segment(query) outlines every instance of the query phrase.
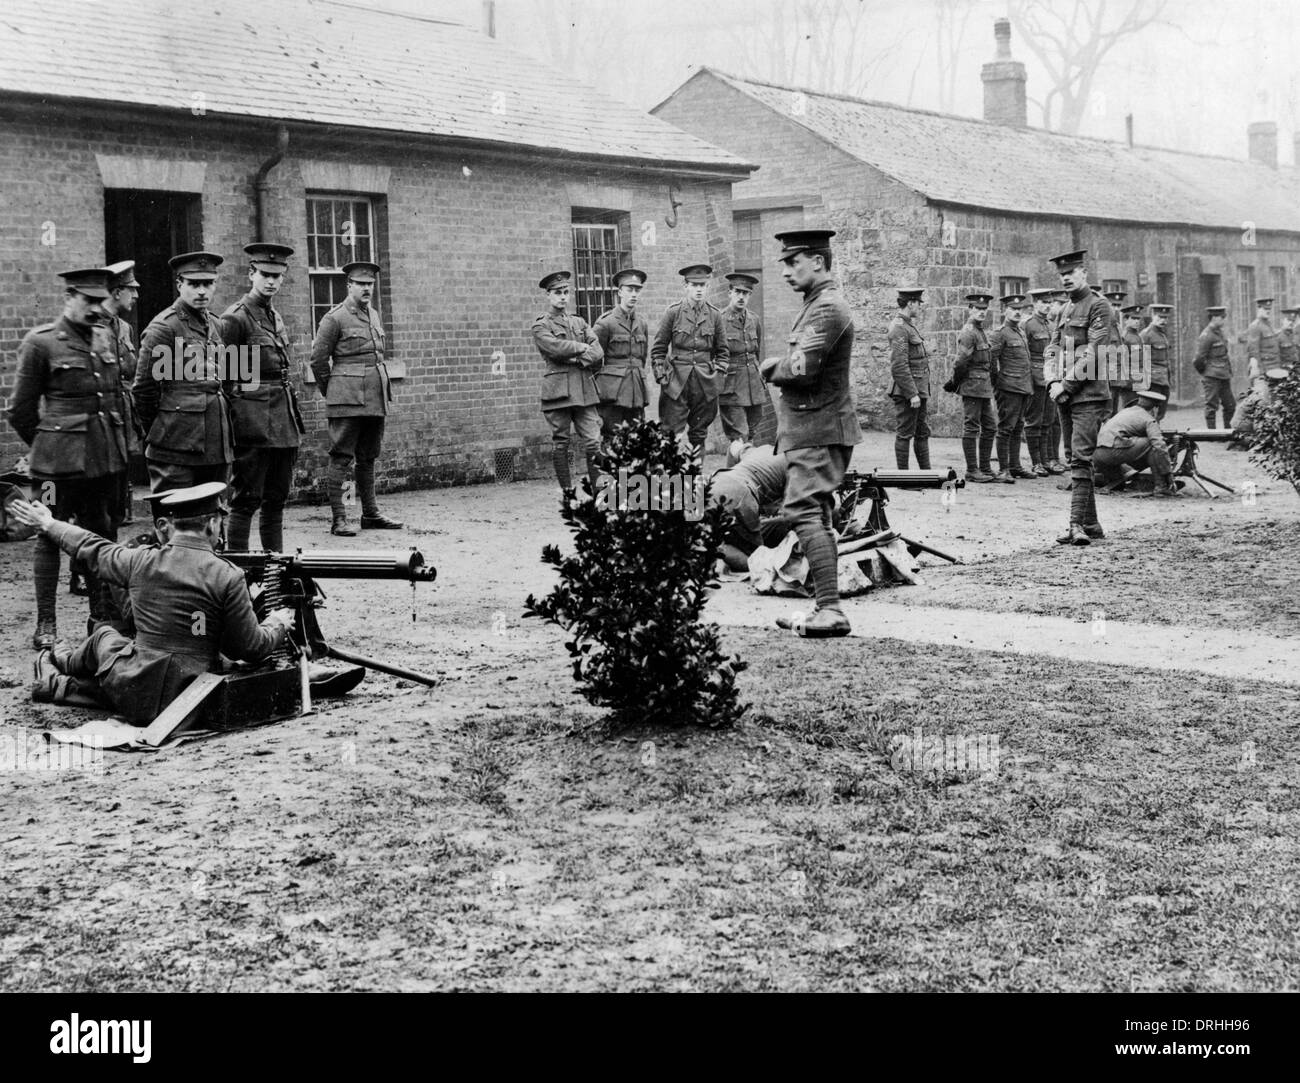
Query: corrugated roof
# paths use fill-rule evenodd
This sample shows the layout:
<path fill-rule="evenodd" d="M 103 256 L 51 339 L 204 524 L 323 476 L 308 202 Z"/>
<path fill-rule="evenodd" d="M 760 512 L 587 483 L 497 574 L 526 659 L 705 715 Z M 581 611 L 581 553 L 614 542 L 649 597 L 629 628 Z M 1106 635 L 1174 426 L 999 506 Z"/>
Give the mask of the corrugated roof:
<path fill-rule="evenodd" d="M 1250 221 L 1259 229 L 1300 232 L 1300 183 L 1294 170 L 1277 170 L 1253 162 L 1065 135 L 1032 128 L 1022 129 L 974 119 L 741 79 L 710 69 L 702 70 L 817 134 L 850 155 L 873 166 L 934 201 L 1009 212 L 1162 224 L 1186 224 L 1240 229 Z"/>
<path fill-rule="evenodd" d="M 0 91 L 63 99 L 86 99 L 189 111 L 200 93 L 207 114 L 291 120 L 486 142 L 540 150 L 732 171 L 746 167 L 737 157 L 634 108 L 604 97 L 572 76 L 517 53 L 474 29 L 453 23 L 364 8 L 332 0 L 220 0 L 191 5 L 168 0 L 127 0 L 107 6 L 81 0 L 2 0 L 0 14 Z"/>

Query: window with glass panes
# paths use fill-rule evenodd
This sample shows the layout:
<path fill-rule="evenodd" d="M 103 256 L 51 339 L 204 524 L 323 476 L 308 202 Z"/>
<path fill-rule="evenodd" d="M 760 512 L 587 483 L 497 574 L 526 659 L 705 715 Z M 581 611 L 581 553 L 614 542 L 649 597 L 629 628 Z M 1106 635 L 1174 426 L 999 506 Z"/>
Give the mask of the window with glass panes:
<path fill-rule="evenodd" d="M 1274 266 L 1270 268 L 1271 289 L 1274 300 L 1273 312 L 1278 312 L 1282 308 L 1288 306 L 1287 285 L 1287 269 L 1282 266 Z"/>
<path fill-rule="evenodd" d="M 737 270 L 753 270 L 762 268 L 761 243 L 761 216 L 757 214 L 736 214 L 733 218 L 735 234 L 735 265 Z"/>
<path fill-rule="evenodd" d="M 613 283 L 613 276 L 627 261 L 630 248 L 630 216 L 617 212 L 585 211 L 575 208 L 572 213 L 573 260 L 574 268 L 573 294 L 575 302 L 574 312 L 589 324 L 594 323 L 602 314 L 615 306 L 617 293 Z"/>
<path fill-rule="evenodd" d="M 1128 292 L 1128 281 L 1116 279 L 1114 280 L 1103 280 L 1102 289 L 1102 294 L 1117 293 L 1124 293 L 1126 296 Z M 1129 303 L 1127 295 L 1125 303 Z"/>
<path fill-rule="evenodd" d="M 1254 318 L 1254 303 L 1256 296 L 1256 287 L 1255 268 L 1251 266 L 1238 266 L 1238 280 L 1237 311 L 1236 315 L 1248 322 Z"/>
<path fill-rule="evenodd" d="M 376 262 L 374 216 L 370 199 L 362 196 L 338 195 L 314 195 L 307 198 L 308 269 L 310 285 L 312 325 L 314 330 L 326 312 L 347 298 L 346 280 L 340 268 L 346 264 L 358 261 Z M 370 304 L 380 311 L 379 283 Z"/>
<path fill-rule="evenodd" d="M 1028 279 L 1021 277 L 999 277 L 999 298 L 1015 295 L 1025 295 L 1028 291 Z"/>

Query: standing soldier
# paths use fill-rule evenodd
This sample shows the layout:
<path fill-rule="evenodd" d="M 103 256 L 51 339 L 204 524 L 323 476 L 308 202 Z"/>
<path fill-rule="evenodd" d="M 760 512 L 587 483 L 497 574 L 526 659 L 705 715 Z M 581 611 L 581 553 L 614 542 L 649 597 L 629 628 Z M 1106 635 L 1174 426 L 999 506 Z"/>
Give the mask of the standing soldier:
<path fill-rule="evenodd" d="M 777 625 L 810 637 L 846 636 L 852 628 L 841 608 L 838 586 L 838 554 L 831 528 L 832 496 L 842 481 L 861 434 L 851 394 L 850 377 L 854 331 L 852 313 L 831 275 L 832 254 L 829 243 L 833 230 L 798 230 L 776 235 L 782 245 L 783 278 L 804 297 L 804 305 L 792 328 L 786 354 L 764 359 L 763 377 L 777 387 L 778 448 L 787 459 L 787 479 L 782 513 L 800 541 L 816 596 L 816 610 L 806 620 L 778 619 Z"/>
<path fill-rule="evenodd" d="M 1059 544 L 1086 545 L 1105 536 L 1096 511 L 1092 460 L 1100 427 L 1107 415 L 1111 400 L 1103 356 L 1110 337 L 1111 315 L 1109 303 L 1088 286 L 1084 262 L 1087 251 L 1069 252 L 1053 259 L 1071 301 L 1056 326 L 1045 361 L 1058 369 L 1049 383 L 1049 397 L 1067 412 L 1070 430 L 1071 504 L 1068 531 L 1056 539 Z"/>
<path fill-rule="evenodd" d="M 384 516 L 378 508 L 375 487 L 375 463 L 381 451 L 386 418 L 393 398 L 385 358 L 385 331 L 371 304 L 380 265 L 360 260 L 343 267 L 349 297 L 322 317 L 313 343 L 310 365 L 321 394 L 325 397 L 328 430 L 331 447 L 327 487 L 332 513 L 331 534 L 354 537 L 357 531 L 348 524 L 343 498 L 343 487 L 349 468 L 355 459 L 356 488 L 362 505 L 361 529 L 401 530 L 404 524 Z"/>
<path fill-rule="evenodd" d="M 144 445 L 134 406 L 132 388 L 137 366 L 137 354 L 131 326 L 123 317 L 134 310 L 138 297 L 139 284 L 134 275 L 135 261 L 126 260 L 107 266 L 109 296 L 101 305 L 105 317 L 96 332 L 103 334 L 104 342 L 101 352 L 115 359 L 118 367 L 124 411 L 124 431 L 128 452 L 128 469 L 121 472 L 120 503 L 114 515 L 114 528 L 133 522 L 129 461 L 131 456 L 143 453 Z"/>
<path fill-rule="evenodd" d="M 1300 308 L 1289 308 L 1281 310 L 1284 320 L 1282 327 L 1279 331 L 1278 343 L 1280 368 L 1292 369 L 1300 359 L 1300 339 L 1297 335 L 1296 317 L 1300 314 Z"/>
<path fill-rule="evenodd" d="M 1031 460 L 1031 471 L 1035 477 L 1047 477 L 1051 472 L 1046 464 L 1055 457 L 1054 448 L 1049 451 L 1047 444 L 1052 426 L 1048 417 L 1055 417 L 1055 408 L 1050 405 L 1044 373 L 1044 355 L 1052 333 L 1049 323 L 1053 292 L 1049 287 L 1028 291 L 1033 309 L 1022 325 L 1029 353 L 1032 390 L 1025 412 L 1025 429 Z"/>
<path fill-rule="evenodd" d="M 1022 325 L 1028 303 L 1025 295 L 1015 294 L 1003 298 L 1004 322 L 990 337 L 990 356 L 998 416 L 996 437 L 999 465 L 996 481 L 1012 485 L 1016 479 L 1033 479 L 1036 475 L 1021 468 L 1020 449 L 1024 431 L 1026 409 L 1033 393 L 1029 347 Z"/>
<path fill-rule="evenodd" d="M 133 386 L 138 416 L 147 434 L 145 454 L 153 492 L 189 487 L 208 482 L 227 482 L 233 455 L 228 401 L 221 384 L 224 353 L 219 323 L 210 311 L 222 257 L 205 251 L 174 256 L 169 262 L 178 290 L 178 299 L 154 318 L 142 335 L 139 360 Z"/>
<path fill-rule="evenodd" d="M 1235 404 L 1231 386 L 1231 363 L 1227 337 L 1223 329 L 1226 315 L 1226 306 L 1213 306 L 1206 309 L 1209 322 L 1198 338 L 1193 366 L 1201 378 L 1203 392 L 1206 428 L 1215 428 L 1217 407 L 1222 406 L 1224 428 L 1231 428 Z"/>
<path fill-rule="evenodd" d="M 221 315 L 221 331 L 227 347 L 239 348 L 239 369 L 227 383 L 233 426 L 235 453 L 227 548 L 232 551 L 247 551 L 253 514 L 260 509 L 259 534 L 263 551 L 283 553 L 283 511 L 291 488 L 301 435 L 305 432 L 294 387 L 289 338 L 281 316 L 271 303 L 282 285 L 293 248 L 280 244 L 254 243 L 243 248 L 249 259 L 250 291 Z"/>
<path fill-rule="evenodd" d="M 1055 475 L 1067 474 L 1071 442 L 1068 412 L 1054 403 L 1049 394 L 1045 407 L 1052 419 L 1052 427 L 1048 434 L 1050 458 L 1047 464 L 1049 472 Z M 1049 331 L 1054 334 L 1070 305 L 1070 296 L 1068 290 L 1056 290 L 1053 295 L 1048 321 Z M 1050 386 L 1051 373 L 1056 363 L 1050 363 L 1045 352 L 1044 361 L 1044 376 Z M 1068 491 L 1071 483 L 1067 480 L 1056 485 L 1058 489 Z"/>
<path fill-rule="evenodd" d="M 651 354 L 655 377 L 662 389 L 659 405 L 660 420 L 667 427 L 679 435 L 684 429 L 697 461 L 701 459 L 708 428 L 718 412 L 719 376 L 727 376 L 730 353 L 720 310 L 704 300 L 711 267 L 705 264 L 686 266 L 679 271 L 684 280 L 685 299 L 669 306 L 658 326 Z"/>
<path fill-rule="evenodd" d="M 763 336 L 761 323 L 747 308 L 752 292 L 759 280 L 754 276 L 741 273 L 725 275 L 730 285 L 730 302 L 723 315 L 729 357 L 728 367 L 719 401 L 719 411 L 723 429 L 729 441 L 739 440 L 747 442 L 754 438 L 761 420 L 764 404 L 771 401 L 760 374 L 760 366 Z"/>
<path fill-rule="evenodd" d="M 594 377 L 600 399 L 599 407 L 602 434 L 607 441 L 616 425 L 641 421 L 648 398 L 643 369 L 648 355 L 648 323 L 635 311 L 648 276 L 642 271 L 630 268 L 616 272 L 613 279 L 617 292 L 617 305 L 601 316 L 592 327 L 603 353 L 603 364 Z"/>
<path fill-rule="evenodd" d="M 1150 366 L 1147 389 L 1165 397 L 1162 399 L 1152 399 L 1156 404 L 1155 414 L 1157 421 L 1163 420 L 1167 410 L 1171 377 L 1169 363 L 1169 340 L 1165 329 L 1173 306 L 1166 304 L 1151 304 L 1150 309 L 1151 322 L 1140 333 L 1140 343 L 1150 350 Z"/>
<path fill-rule="evenodd" d="M 1111 405 L 1110 416 L 1113 416 L 1128 405 L 1132 392 L 1132 381 L 1129 376 L 1120 372 L 1119 366 L 1112 361 L 1108 363 L 1106 370 L 1111 393 Z M 1111 290 L 1102 294 L 1110 305 L 1111 313 L 1107 346 L 1114 348 L 1120 346 L 1124 341 L 1123 310 L 1127 292 Z M 1110 358 L 1118 357 L 1118 350 L 1112 350 Z"/>
<path fill-rule="evenodd" d="M 602 363 L 603 351 L 596 333 L 580 317 L 568 315 L 566 310 L 571 296 L 570 272 L 560 271 L 545 276 L 538 284 L 547 294 L 550 310 L 535 320 L 532 327 L 534 341 L 546 364 L 542 380 L 541 407 L 552 433 L 553 466 L 565 501 L 572 499 L 574 491 L 571 475 L 569 447 L 571 429 L 575 429 L 586 456 L 588 478 L 594 497 L 599 471 L 594 460 L 600 448 L 600 415 L 597 407 L 599 396 L 592 374 Z"/>
<path fill-rule="evenodd" d="M 1277 368 L 1280 364 L 1280 337 L 1271 325 L 1271 314 L 1274 298 L 1268 297 L 1256 299 L 1256 319 L 1248 326 L 1247 337 L 1248 379 L 1251 390 L 1262 392 L 1266 388 L 1265 372 Z"/>
<path fill-rule="evenodd" d="M 1121 309 L 1121 349 L 1114 353 L 1115 360 L 1108 369 L 1108 380 L 1112 373 L 1124 384 L 1118 394 L 1119 409 L 1125 409 L 1137 403 L 1137 396 L 1134 388 L 1141 384 L 1145 374 L 1141 362 L 1141 350 L 1143 343 L 1140 333 L 1142 306 L 1134 304 Z M 1112 396 L 1114 401 L 1115 394 L 1112 382 Z"/>
<path fill-rule="evenodd" d="M 36 327 L 25 336 L 19 348 L 17 377 L 7 416 L 16 433 L 30 448 L 29 468 L 41 501 L 49 505 L 54 518 L 66 521 L 75 516 L 83 529 L 115 541 L 114 517 L 120 501 L 120 476 L 127 468 L 124 407 L 116 358 L 101 350 L 105 339 L 94 332 L 102 317 L 101 303 L 109 296 L 107 269 L 98 268 L 61 272 L 66 288 L 62 315 L 57 322 Z M 60 560 L 58 546 L 41 534 L 36 541 L 32 564 L 37 617 L 32 643 L 37 650 L 52 647 L 57 637 L 56 598 Z M 94 572 L 88 573 L 91 624 L 105 618 L 109 595 Z"/>
<path fill-rule="evenodd" d="M 923 302 L 921 289 L 900 289 L 897 296 L 898 312 L 891 323 L 888 332 L 893 382 L 889 393 L 896 410 L 895 456 L 898 469 L 908 469 L 910 451 L 913 440 L 918 469 L 930 469 L 929 445 L 930 429 L 927 416 L 930 383 L 929 354 L 923 338 L 914 324 Z"/>
<path fill-rule="evenodd" d="M 991 373 L 990 343 L 983 328 L 992 294 L 977 292 L 966 296 L 968 311 L 967 320 L 959 335 L 952 376 L 943 389 L 960 394 L 963 400 L 963 429 L 962 444 L 966 462 L 966 481 L 985 483 L 995 480 L 991 471 L 991 456 L 995 439 L 996 419 L 993 403 L 994 394 Z"/>

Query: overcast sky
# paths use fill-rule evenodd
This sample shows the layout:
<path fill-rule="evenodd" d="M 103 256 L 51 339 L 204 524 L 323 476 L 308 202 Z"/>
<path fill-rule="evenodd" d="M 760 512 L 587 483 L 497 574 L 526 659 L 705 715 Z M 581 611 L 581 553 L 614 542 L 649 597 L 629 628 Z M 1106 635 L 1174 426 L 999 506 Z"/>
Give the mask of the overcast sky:
<path fill-rule="evenodd" d="M 1033 0 L 647 0 L 496 0 L 497 37 L 506 45 L 563 67 L 605 93 L 648 110 L 703 64 L 745 76 L 972 116 L 982 115 L 981 65 L 994 57 L 993 20 Z M 1081 121 L 1080 134 L 1123 139 L 1125 115 L 1133 113 L 1136 142 L 1245 158 L 1247 124 L 1271 119 L 1279 125 L 1280 162 L 1291 165 L 1300 122 L 1300 5 L 1295 0 L 1165 0 L 1157 21 L 1118 43 L 1104 59 Z M 479 26 L 483 22 L 483 0 L 353 0 Z M 1022 39 L 1023 26 L 1012 36 L 1012 56 L 1027 65 L 1031 126 L 1043 125 L 1040 103 L 1051 85 L 1045 69 Z M 1080 15 L 1100 16 L 1103 28 L 1113 27 L 1138 4 L 1146 11 L 1162 0 L 1088 0 Z M 1048 23 L 1071 16 L 1085 0 L 1036 0 Z"/>

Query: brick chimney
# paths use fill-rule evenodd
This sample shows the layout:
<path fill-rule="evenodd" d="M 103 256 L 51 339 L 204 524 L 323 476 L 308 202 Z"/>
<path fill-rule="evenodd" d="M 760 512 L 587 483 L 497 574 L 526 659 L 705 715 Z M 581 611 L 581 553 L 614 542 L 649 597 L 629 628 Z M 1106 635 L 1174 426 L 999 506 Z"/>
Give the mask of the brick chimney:
<path fill-rule="evenodd" d="M 1000 18 L 995 21 L 994 28 L 997 50 L 994 60 L 983 65 L 980 76 L 984 85 L 984 118 L 989 121 L 1010 126 L 1027 127 L 1026 70 L 1022 62 L 1012 60 L 1010 48 L 1011 25 L 1008 18 Z"/>
<path fill-rule="evenodd" d="M 1276 123 L 1271 121 L 1251 123 L 1248 127 L 1249 160 L 1277 169 L 1278 165 L 1278 132 Z"/>

